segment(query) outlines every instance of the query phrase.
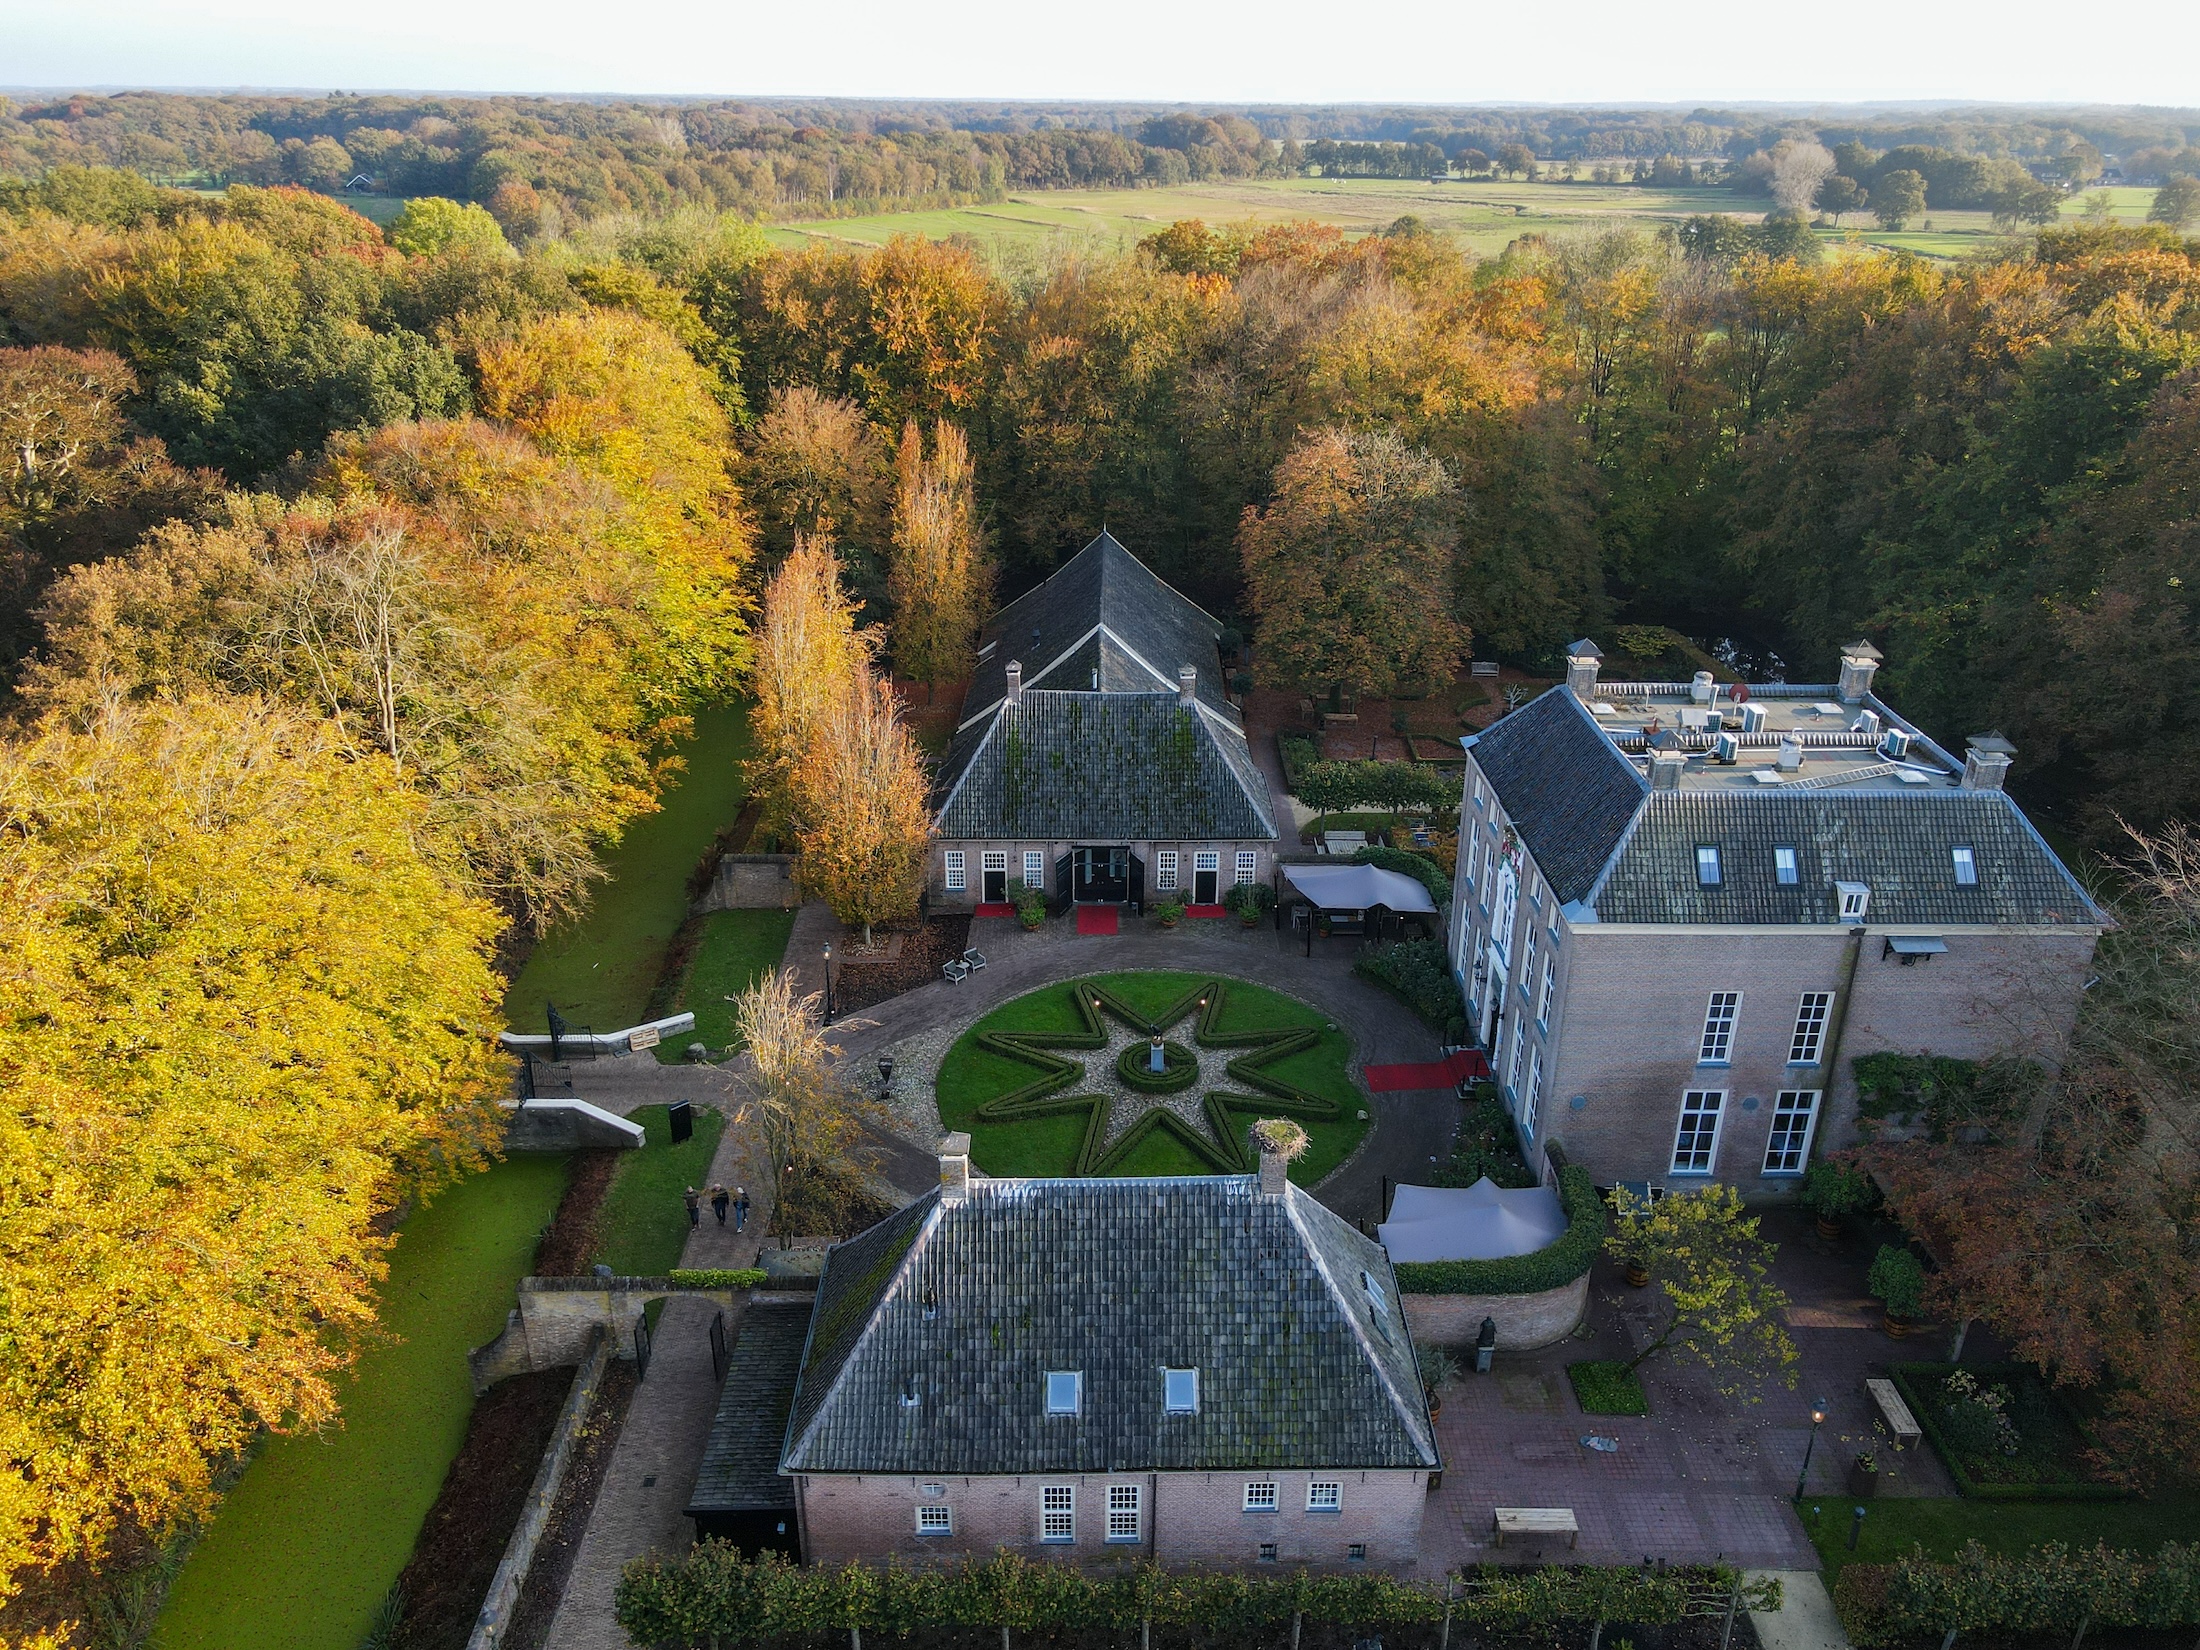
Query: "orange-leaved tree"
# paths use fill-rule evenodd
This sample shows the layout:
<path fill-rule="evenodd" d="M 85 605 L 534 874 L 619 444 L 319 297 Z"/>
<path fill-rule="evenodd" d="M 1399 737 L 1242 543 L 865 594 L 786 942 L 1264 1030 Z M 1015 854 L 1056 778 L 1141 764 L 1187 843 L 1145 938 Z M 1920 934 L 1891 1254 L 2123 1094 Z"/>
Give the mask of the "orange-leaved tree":
<path fill-rule="evenodd" d="M 832 545 L 823 539 L 801 536 L 767 586 L 757 629 L 751 723 L 758 749 L 752 780 L 778 819 L 786 818 L 793 773 L 811 748 L 814 728 L 832 705 L 853 691 L 872 655 L 874 637 L 855 626 L 855 608 L 842 587 L 838 557 Z"/>
<path fill-rule="evenodd" d="M 929 456 L 915 420 L 905 424 L 898 455 L 892 558 L 886 586 L 893 605 L 891 644 L 895 666 L 904 677 L 925 682 L 928 695 L 940 680 L 959 680 L 968 666 L 977 631 L 991 604 L 992 573 L 980 548 L 972 471 L 968 447 L 960 429 L 942 420 L 934 424 Z"/>
<path fill-rule="evenodd" d="M 420 854 L 423 803 L 385 758 L 363 751 L 325 721 L 249 698 L 105 704 L 76 719 L 49 716 L 0 748 L 0 1285 L 6 1353 L 0 1360 L 0 1596 L 40 1566 L 97 1557 L 120 1525 L 158 1535 L 208 1506 L 215 1467 L 265 1428 L 313 1427 L 335 1412 L 330 1381 L 371 1319 L 384 1248 L 376 1217 L 473 1165 L 495 1135 L 495 1059 L 479 1028 L 495 1022 L 500 989 L 486 959 L 499 921 Z"/>
<path fill-rule="evenodd" d="M 891 687 L 863 667 L 850 690 L 829 701 L 811 727 L 809 746 L 792 773 L 791 802 L 800 857 L 796 874 L 802 887 L 823 899 L 843 923 L 862 926 L 868 944 L 873 923 L 914 915 L 924 879 L 930 825 L 923 760 L 903 721 Z"/>

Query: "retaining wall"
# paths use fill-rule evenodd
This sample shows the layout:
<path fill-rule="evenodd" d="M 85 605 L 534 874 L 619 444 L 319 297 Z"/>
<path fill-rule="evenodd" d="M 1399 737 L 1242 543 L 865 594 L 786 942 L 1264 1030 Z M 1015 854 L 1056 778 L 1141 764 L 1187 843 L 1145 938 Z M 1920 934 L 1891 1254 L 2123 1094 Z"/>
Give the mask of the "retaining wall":
<path fill-rule="evenodd" d="M 1536 1293 L 1495 1295 L 1450 1295 L 1403 1293 L 1401 1303 L 1416 1343 L 1472 1348 L 1485 1317 L 1495 1320 L 1498 1348 L 1509 1351 L 1531 1350 L 1550 1345 L 1568 1336 L 1585 1316 L 1589 1276 L 1587 1272 L 1569 1284 Z"/>
<path fill-rule="evenodd" d="M 801 896 L 793 880 L 793 856 L 765 854 L 728 855 L 721 859 L 710 889 L 690 907 L 692 915 L 732 909 L 792 909 L 801 903 Z"/>
<path fill-rule="evenodd" d="M 578 1099 L 540 1098 L 525 1101 L 510 1110 L 506 1131 L 505 1150 L 526 1153 L 561 1153 L 588 1148 L 639 1149 L 647 1142 L 643 1126 Z"/>
<path fill-rule="evenodd" d="M 582 1362 L 588 1357 L 598 1328 L 610 1336 L 614 1356 L 634 1358 L 633 1327 L 649 1300 L 676 1294 L 701 1294 L 728 1308 L 734 1303 L 736 1290 L 679 1284 L 666 1277 L 550 1278 L 528 1276 L 519 1281 L 517 1306 L 508 1313 L 505 1330 L 493 1341 L 468 1353 L 476 1395 L 508 1376 Z"/>

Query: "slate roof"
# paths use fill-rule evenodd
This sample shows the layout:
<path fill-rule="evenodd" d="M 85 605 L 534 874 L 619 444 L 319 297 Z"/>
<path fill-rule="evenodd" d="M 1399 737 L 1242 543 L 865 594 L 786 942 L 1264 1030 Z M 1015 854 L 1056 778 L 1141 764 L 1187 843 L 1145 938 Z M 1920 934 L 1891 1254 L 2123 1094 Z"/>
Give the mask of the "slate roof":
<path fill-rule="evenodd" d="M 1871 925 L 2098 925 L 2104 918 L 2005 792 L 1938 789 L 1911 794 L 1830 790 L 1802 793 L 1652 792 L 1590 902 L 1602 923 L 1833 924 L 1839 921 L 1836 881 L 1863 883 L 1871 889 L 1867 917 Z M 1721 848 L 1722 882 L 1708 889 L 1698 883 L 1695 849 L 1706 843 Z M 1973 848 L 1978 880 L 1972 888 L 1955 883 L 1951 850 L 1958 844 Z M 1782 887 L 1775 878 L 1774 846 L 1790 846 L 1797 852 L 1797 883 Z"/>
<path fill-rule="evenodd" d="M 1392 1272 L 1381 1248 L 1300 1191 L 1264 1198 L 1253 1175 L 1168 1178 L 973 1181 L 966 1201 L 943 1203 L 936 1191 L 832 1252 L 821 1287 L 782 1464 L 786 1472 L 993 1474 L 1301 1467 L 1433 1468 L 1439 1461 Z M 1076 1417 L 1045 1414 L 1045 1373 L 1081 1371 L 1084 1403 Z M 1163 1369 L 1199 1369 L 1199 1411 L 1163 1414 Z M 1363 1273 L 1383 1292 L 1380 1309 L 1362 1283 Z"/>
<path fill-rule="evenodd" d="M 793 1485 L 777 1469 L 813 1308 L 811 1303 L 751 1303 L 744 1311 L 722 1391 L 686 1514 L 791 1510 L 794 1505 Z"/>
<path fill-rule="evenodd" d="M 1554 688 L 1465 742 L 1510 819 L 1562 904 L 1580 900 L 1594 884 L 1649 791 L 1647 781 L 1568 690 Z"/>
<path fill-rule="evenodd" d="M 998 706 L 989 718 L 957 734 L 940 770 L 938 831 L 943 838 L 1114 841 L 1129 839 L 1273 839 L 1276 835 L 1265 782 L 1236 723 L 1203 702 L 1185 707 L 1175 693 L 1042 692 L 1026 689 L 1020 704 Z"/>

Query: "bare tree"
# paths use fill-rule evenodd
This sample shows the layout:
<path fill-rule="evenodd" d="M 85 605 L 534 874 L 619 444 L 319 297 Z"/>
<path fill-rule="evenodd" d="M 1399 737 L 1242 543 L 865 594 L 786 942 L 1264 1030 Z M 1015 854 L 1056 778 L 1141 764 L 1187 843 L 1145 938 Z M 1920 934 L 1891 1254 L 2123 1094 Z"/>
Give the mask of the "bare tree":
<path fill-rule="evenodd" d="M 1784 139 L 1772 149 L 1771 193 L 1780 209 L 1806 215 L 1812 211 L 1820 186 L 1838 169 L 1833 153 L 1817 142 Z"/>

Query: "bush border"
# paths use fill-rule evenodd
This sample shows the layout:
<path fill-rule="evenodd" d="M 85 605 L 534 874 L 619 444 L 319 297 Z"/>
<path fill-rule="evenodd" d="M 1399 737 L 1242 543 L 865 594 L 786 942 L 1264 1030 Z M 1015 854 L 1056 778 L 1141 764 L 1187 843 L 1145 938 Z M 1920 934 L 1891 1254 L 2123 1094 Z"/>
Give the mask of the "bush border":
<path fill-rule="evenodd" d="M 2133 1492 L 2121 1486 L 2099 1483 L 2054 1486 L 1986 1484 L 1974 1478 L 1959 1464 L 1958 1456 L 1939 1425 L 1936 1402 L 1925 1401 L 1913 1380 L 1944 1379 L 1960 1367 L 1982 1381 L 2028 1376 L 2041 1382 L 2076 1431 L 2084 1432 L 2062 1399 L 2035 1367 L 2012 1363 L 1966 1366 L 1942 1362 L 1908 1362 L 1891 1366 L 1892 1381 L 1963 1497 L 1984 1500 L 2063 1502 L 2117 1501 L 2133 1499 Z"/>
<path fill-rule="evenodd" d="M 1513 1295 L 1537 1293 L 1568 1285 L 1587 1273 L 1604 1243 L 1607 1221 L 1605 1205 L 1585 1167 L 1569 1164 L 1558 1171 L 1558 1196 L 1568 1219 L 1567 1231 L 1550 1245 L 1525 1255 L 1500 1259 L 1394 1263 L 1399 1286 L 1403 1292 L 1444 1295 Z"/>

